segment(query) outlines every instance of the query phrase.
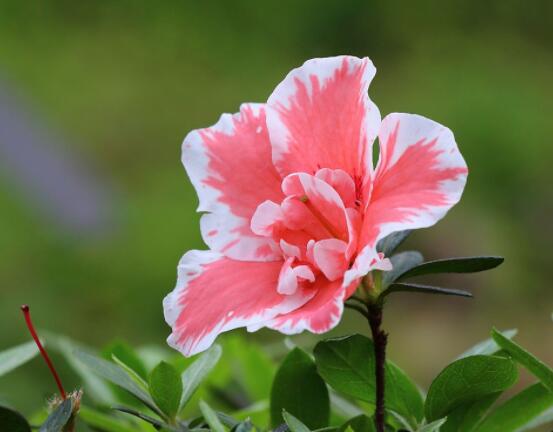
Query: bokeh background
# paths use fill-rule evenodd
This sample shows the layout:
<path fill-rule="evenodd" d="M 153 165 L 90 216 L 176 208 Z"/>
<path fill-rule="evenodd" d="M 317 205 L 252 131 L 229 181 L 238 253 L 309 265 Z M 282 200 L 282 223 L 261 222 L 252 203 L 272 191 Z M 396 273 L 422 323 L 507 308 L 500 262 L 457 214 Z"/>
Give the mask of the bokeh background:
<path fill-rule="evenodd" d="M 390 356 L 424 385 L 448 362 L 471 344 L 487 337 L 492 326 L 520 329 L 518 340 L 546 360 L 553 362 L 553 261 L 551 250 L 553 243 L 553 1 L 454 0 L 447 2 L 353 1 L 269 1 L 195 2 L 191 1 L 29 2 L 0 0 L 0 349 L 29 339 L 18 306 L 29 302 L 38 326 L 100 347 L 116 337 L 137 344 L 163 344 L 168 332 L 162 316 L 161 300 L 174 286 L 177 260 L 188 248 L 204 248 L 198 230 L 197 199 L 180 163 L 180 143 L 188 130 L 213 124 L 222 112 L 235 112 L 243 101 L 264 101 L 289 70 L 310 58 L 348 53 L 371 58 L 379 70 L 369 92 L 383 114 L 395 111 L 420 113 L 451 127 L 471 170 L 463 201 L 436 227 L 414 233 L 405 248 L 419 248 L 427 258 L 495 253 L 507 257 L 503 268 L 483 275 L 441 278 L 437 282 L 474 291 L 474 300 L 403 295 L 390 299 L 384 323 L 391 333 Z M 0 392 L 22 409 L 36 408 L 54 388 L 44 366 L 37 360 L 0 381 Z M 364 322 L 349 313 L 333 334 L 367 330 Z M 249 336 L 263 344 L 281 340 L 268 331 Z M 309 348 L 317 338 L 299 335 L 296 342 Z"/>

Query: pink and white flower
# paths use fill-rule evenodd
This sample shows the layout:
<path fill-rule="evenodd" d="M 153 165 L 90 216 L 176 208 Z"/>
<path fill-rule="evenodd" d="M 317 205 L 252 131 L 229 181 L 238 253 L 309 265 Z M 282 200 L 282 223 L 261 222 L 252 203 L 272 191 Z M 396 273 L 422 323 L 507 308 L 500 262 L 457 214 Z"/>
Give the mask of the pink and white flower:
<path fill-rule="evenodd" d="M 368 58 L 342 56 L 310 60 L 290 72 L 276 88 L 265 104 L 244 104 L 236 115 L 223 114 L 215 126 L 190 132 L 184 140 L 182 158 L 186 170 L 198 194 L 202 236 L 210 250 L 187 252 L 179 262 L 177 287 L 164 300 L 165 319 L 173 329 L 167 343 L 188 356 L 209 348 L 219 333 L 245 326 L 251 331 L 266 327 L 288 334 L 309 331 L 322 334 L 336 326 L 342 315 L 344 302 L 355 290 L 363 276 L 375 269 L 390 270 L 390 262 L 375 251 L 378 240 L 395 231 L 427 227 L 436 223 L 460 198 L 467 178 L 467 168 L 449 129 L 422 116 L 398 113 L 389 114 L 382 120 L 378 109 L 368 96 L 368 87 L 377 70 Z M 380 154 L 377 165 L 373 166 L 373 143 L 378 136 Z"/>

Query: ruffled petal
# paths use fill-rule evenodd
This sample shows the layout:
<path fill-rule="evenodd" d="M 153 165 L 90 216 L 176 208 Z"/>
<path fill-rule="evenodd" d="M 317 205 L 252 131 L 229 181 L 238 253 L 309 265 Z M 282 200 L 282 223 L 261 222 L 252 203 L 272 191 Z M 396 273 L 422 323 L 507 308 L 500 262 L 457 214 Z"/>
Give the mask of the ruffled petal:
<path fill-rule="evenodd" d="M 190 251 L 183 256 L 178 267 L 178 279 L 176 287 L 163 301 L 165 320 L 173 328 L 168 340 L 169 345 L 189 356 L 205 350 L 212 344 L 218 334 L 235 328 L 253 325 L 270 320 L 280 314 L 289 312 L 301 306 L 312 297 L 314 293 L 308 293 L 298 288 L 294 295 L 282 295 L 277 292 L 279 276 L 283 262 L 247 262 L 231 260 L 217 252 L 207 251 Z"/>
<path fill-rule="evenodd" d="M 367 94 L 369 85 L 377 70 L 368 58 L 361 59 L 350 56 L 327 58 L 313 59 L 306 62 L 300 67 L 291 71 L 287 76 L 276 88 L 267 103 L 267 122 L 273 150 L 273 160 L 276 167 L 283 176 L 295 172 L 305 172 L 313 174 L 320 168 L 339 168 L 352 175 L 363 179 L 372 165 L 372 144 L 377 134 L 380 122 L 380 113 Z"/>
<path fill-rule="evenodd" d="M 218 122 L 212 127 L 190 132 L 184 140 L 182 151 L 182 161 L 199 197 L 198 211 L 209 212 L 201 218 L 201 228 L 203 239 L 210 248 L 234 259 L 253 261 L 269 261 L 281 258 L 278 247 L 271 238 L 256 236 L 250 229 L 250 220 L 259 204 L 267 200 L 279 202 L 284 198 L 280 188 L 282 179 L 272 164 L 270 143 L 266 126 L 264 105 L 254 104 L 246 104 L 241 107 L 240 113 L 233 115 L 223 114 Z"/>

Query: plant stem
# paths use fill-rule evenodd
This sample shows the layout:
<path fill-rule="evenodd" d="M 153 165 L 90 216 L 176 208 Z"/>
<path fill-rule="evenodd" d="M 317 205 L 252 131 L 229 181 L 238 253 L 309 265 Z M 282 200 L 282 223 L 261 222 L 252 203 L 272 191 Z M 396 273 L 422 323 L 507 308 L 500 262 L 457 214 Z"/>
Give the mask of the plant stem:
<path fill-rule="evenodd" d="M 387 339 L 388 335 L 381 329 L 382 319 L 382 304 L 368 304 L 368 320 L 372 335 L 374 345 L 375 363 L 376 391 L 375 422 L 376 432 L 385 432 L 385 363 Z"/>

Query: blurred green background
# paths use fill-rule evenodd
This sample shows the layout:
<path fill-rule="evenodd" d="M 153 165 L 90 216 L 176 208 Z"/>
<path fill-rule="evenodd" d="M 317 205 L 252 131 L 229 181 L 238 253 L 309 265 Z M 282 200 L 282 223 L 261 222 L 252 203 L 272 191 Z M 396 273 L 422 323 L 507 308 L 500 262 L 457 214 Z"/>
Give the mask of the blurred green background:
<path fill-rule="evenodd" d="M 204 248 L 199 234 L 196 196 L 180 163 L 180 143 L 188 130 L 213 124 L 222 112 L 235 112 L 243 101 L 263 102 L 288 71 L 312 57 L 352 54 L 371 57 L 378 70 L 369 93 L 383 112 L 417 112 L 451 127 L 471 170 L 462 202 L 436 227 L 413 234 L 406 247 L 419 248 L 427 258 L 486 253 L 506 256 L 504 267 L 488 274 L 440 279 L 441 283 L 474 290 L 475 300 L 400 295 L 390 300 L 384 323 L 391 333 L 389 355 L 424 385 L 450 360 L 476 341 L 486 338 L 492 326 L 519 329 L 519 341 L 539 356 L 553 363 L 553 287 L 551 246 L 553 242 L 553 120 L 553 2 L 547 1 L 339 1 L 170 1 L 26 2 L 1 0 L 0 5 L 0 84 L 11 91 L 32 120 L 44 125 L 62 140 L 54 140 L 55 151 L 77 158 L 89 177 L 107 198 L 99 210 L 107 214 L 93 229 L 74 230 L 48 210 L 49 195 L 36 197 L 22 183 L 29 173 L 6 169 L 0 172 L 0 349 L 29 339 L 18 305 L 30 303 L 37 326 L 98 346 L 120 337 L 134 344 L 162 344 L 169 332 L 163 320 L 161 300 L 174 286 L 177 260 L 189 248 Z M 55 390 L 45 368 L 38 359 L 0 381 L 0 393 L 28 411 Z M 364 323 L 349 313 L 333 334 L 368 331 Z M 271 332 L 262 332 L 249 336 L 263 343 L 281 340 Z M 305 347 L 313 344 L 314 338 L 303 336 L 296 338 Z M 32 171 L 43 175 L 39 159 Z M 18 142 L 3 142 L 4 148 L 19 146 Z M 53 189 L 68 187 L 61 172 L 62 181 Z M 2 127 L 11 127 L 7 117 Z"/>

